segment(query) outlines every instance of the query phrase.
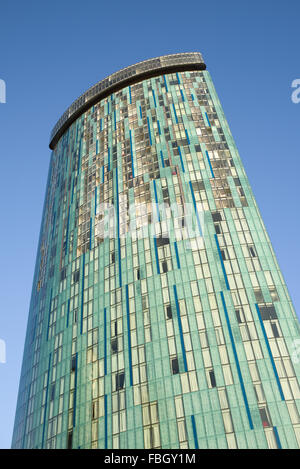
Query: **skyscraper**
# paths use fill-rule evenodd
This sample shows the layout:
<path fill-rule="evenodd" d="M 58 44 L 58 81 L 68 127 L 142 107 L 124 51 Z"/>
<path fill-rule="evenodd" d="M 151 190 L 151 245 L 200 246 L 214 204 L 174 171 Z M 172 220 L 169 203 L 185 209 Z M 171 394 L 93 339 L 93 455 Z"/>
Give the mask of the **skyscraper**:
<path fill-rule="evenodd" d="M 117 72 L 96 84 L 73 103 L 63 115 L 52 132 L 50 144 L 52 151 L 27 330 L 12 446 L 20 448 L 299 448 L 300 442 L 299 398 L 297 343 L 299 336 L 299 324 L 237 150 L 208 71 L 199 52 L 164 56 L 145 61 Z"/>

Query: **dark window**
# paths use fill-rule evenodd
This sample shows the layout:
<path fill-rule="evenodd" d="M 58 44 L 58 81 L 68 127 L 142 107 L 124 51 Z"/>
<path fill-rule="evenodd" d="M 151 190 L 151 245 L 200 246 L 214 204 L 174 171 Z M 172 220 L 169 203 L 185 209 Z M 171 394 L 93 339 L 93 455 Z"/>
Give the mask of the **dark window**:
<path fill-rule="evenodd" d="M 115 338 L 111 340 L 111 348 L 113 353 L 116 353 L 118 350 L 118 340 L 119 339 Z"/>
<path fill-rule="evenodd" d="M 237 309 L 235 310 L 238 323 L 242 323 L 243 321 L 242 314 L 241 310 Z"/>
<path fill-rule="evenodd" d="M 271 323 L 271 327 L 273 332 L 274 337 L 277 338 L 280 336 L 277 326 L 275 323 Z"/>
<path fill-rule="evenodd" d="M 71 361 L 71 371 L 75 371 L 76 369 L 76 355 L 73 355 Z"/>
<path fill-rule="evenodd" d="M 80 274 L 79 270 L 76 270 L 73 274 L 73 279 L 74 283 L 77 283 L 79 280 Z"/>
<path fill-rule="evenodd" d="M 223 220 L 222 219 L 220 212 L 214 212 L 213 214 L 212 212 L 212 217 L 214 222 L 218 222 Z"/>
<path fill-rule="evenodd" d="M 70 432 L 68 433 L 67 448 L 68 449 L 72 449 L 72 440 L 73 434 L 74 433 Z"/>
<path fill-rule="evenodd" d="M 259 308 L 260 310 L 261 316 L 263 320 L 277 319 L 277 314 L 274 306 L 264 306 Z"/>
<path fill-rule="evenodd" d="M 53 401 L 55 396 L 55 384 L 53 384 L 51 385 L 50 396 L 50 401 Z"/>
<path fill-rule="evenodd" d="M 60 277 L 61 281 L 65 279 L 66 277 L 66 267 L 64 267 L 61 271 L 61 275 Z"/>
<path fill-rule="evenodd" d="M 115 262 L 115 253 L 114 251 L 111 255 L 111 263 L 114 264 Z"/>
<path fill-rule="evenodd" d="M 179 372 L 179 365 L 178 360 L 179 359 L 175 358 L 171 360 L 172 372 L 174 374 L 178 374 Z"/>
<path fill-rule="evenodd" d="M 166 314 L 168 319 L 171 319 L 172 317 L 172 310 L 171 305 L 167 305 L 166 310 Z"/>
<path fill-rule="evenodd" d="M 140 280 L 140 269 L 137 269 L 137 280 Z"/>
<path fill-rule="evenodd" d="M 162 269 L 163 273 L 166 273 L 168 270 L 167 262 L 165 261 L 163 261 L 162 264 Z"/>
<path fill-rule="evenodd" d="M 125 373 L 124 372 L 116 374 L 116 390 L 118 390 L 123 389 L 124 385 L 125 377 Z"/>
<path fill-rule="evenodd" d="M 226 254 L 225 250 L 221 250 L 221 255 L 223 260 L 226 260 Z"/>
<path fill-rule="evenodd" d="M 252 257 L 256 257 L 256 253 L 254 247 L 250 246 L 249 246 L 249 250 L 251 258 Z"/>
<path fill-rule="evenodd" d="M 211 385 L 212 387 L 216 387 L 216 383 L 214 371 L 212 369 L 210 372 L 209 370 L 209 374 Z"/>
<path fill-rule="evenodd" d="M 219 224 L 215 224 L 215 228 L 216 234 L 220 234 L 221 232 L 220 225 Z"/>
<path fill-rule="evenodd" d="M 157 247 L 162 247 L 160 246 L 168 245 L 169 243 L 169 238 L 157 237 L 159 238 L 156 238 Z"/>
<path fill-rule="evenodd" d="M 270 425 L 270 424 L 267 412 L 265 408 L 260 408 L 262 409 L 259 409 L 260 414 L 263 426 L 264 427 L 269 427 Z"/>

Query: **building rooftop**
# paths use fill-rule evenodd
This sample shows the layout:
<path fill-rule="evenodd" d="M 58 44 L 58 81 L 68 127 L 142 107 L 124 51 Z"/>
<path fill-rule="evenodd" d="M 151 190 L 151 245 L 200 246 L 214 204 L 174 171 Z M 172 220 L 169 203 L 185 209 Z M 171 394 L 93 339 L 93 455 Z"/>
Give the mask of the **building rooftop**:
<path fill-rule="evenodd" d="M 76 119 L 80 115 L 95 103 L 113 93 L 129 85 L 143 80 L 152 77 L 167 73 L 171 73 L 175 71 L 205 70 L 206 66 L 203 60 L 202 55 L 198 52 L 191 52 L 187 53 L 181 53 L 162 56 L 143 61 L 125 68 L 110 75 L 97 83 L 89 89 L 71 104 L 58 121 L 51 132 L 49 148 L 54 149 L 59 139 L 67 129 Z"/>

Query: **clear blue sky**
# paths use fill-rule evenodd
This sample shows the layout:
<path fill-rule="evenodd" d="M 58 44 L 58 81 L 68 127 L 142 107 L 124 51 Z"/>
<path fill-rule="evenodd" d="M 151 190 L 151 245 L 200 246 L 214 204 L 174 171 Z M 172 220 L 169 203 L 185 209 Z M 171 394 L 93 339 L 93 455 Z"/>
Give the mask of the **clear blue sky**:
<path fill-rule="evenodd" d="M 191 51 L 202 52 L 222 103 L 295 306 L 300 311 L 299 267 L 300 261 L 298 240 L 300 228 L 299 205 L 299 189 L 300 105 L 291 102 L 291 82 L 300 76 L 299 43 L 300 0 L 279 1 L 275 0 L 190 0 L 114 1 L 88 0 L 12 1 L 0 3 L 0 79 L 5 80 L 7 87 L 7 104 L 0 104 L 1 205 L 0 336 L 7 343 L 7 364 L 0 364 L 0 448 L 10 447 L 33 274 L 50 153 L 48 142 L 50 130 L 65 109 L 87 88 L 114 71 L 142 60 L 164 54 Z"/>

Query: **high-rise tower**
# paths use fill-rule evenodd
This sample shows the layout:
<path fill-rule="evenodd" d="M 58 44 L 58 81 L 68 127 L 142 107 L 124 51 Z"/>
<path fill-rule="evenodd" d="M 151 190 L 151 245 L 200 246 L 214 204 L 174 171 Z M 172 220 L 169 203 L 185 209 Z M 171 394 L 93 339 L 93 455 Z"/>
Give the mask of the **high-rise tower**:
<path fill-rule="evenodd" d="M 99 82 L 73 103 L 54 128 L 50 144 L 52 152 L 28 323 L 13 439 L 13 448 L 299 448 L 300 441 L 299 399 L 297 345 L 299 324 L 211 78 L 199 52 L 158 57 L 124 69 Z"/>

